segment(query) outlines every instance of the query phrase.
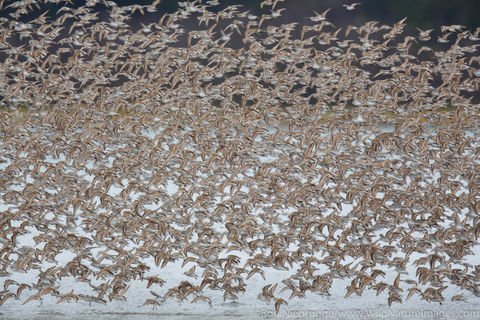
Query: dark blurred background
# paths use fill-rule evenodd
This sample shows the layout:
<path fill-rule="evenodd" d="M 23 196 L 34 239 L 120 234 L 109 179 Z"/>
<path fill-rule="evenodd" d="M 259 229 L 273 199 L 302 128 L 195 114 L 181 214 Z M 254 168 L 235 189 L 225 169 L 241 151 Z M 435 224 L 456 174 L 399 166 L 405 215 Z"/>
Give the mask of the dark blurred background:
<path fill-rule="evenodd" d="M 384 24 L 391 25 L 407 16 L 407 28 L 414 31 L 416 26 L 421 29 L 438 28 L 443 25 L 459 24 L 464 25 L 473 30 L 480 26 L 480 0 L 363 0 L 353 0 L 349 1 L 339 0 L 287 0 L 278 4 L 276 8 L 287 8 L 282 14 L 284 20 L 301 23 L 307 17 L 313 15 L 314 10 L 320 13 L 329 8 L 333 8 L 327 15 L 328 20 L 338 26 L 357 25 L 374 20 Z M 269 9 L 260 7 L 260 1 L 256 0 L 239 1 L 229 0 L 220 1 L 223 7 L 232 4 L 242 4 L 254 14 L 268 13 Z M 175 11 L 178 1 L 165 0 L 161 2 L 167 11 Z M 342 5 L 360 2 L 361 4 L 351 11 L 346 10 Z"/>
<path fill-rule="evenodd" d="M 277 22 L 297 22 L 301 24 L 309 17 L 313 15 L 314 10 L 321 13 L 328 8 L 332 9 L 327 16 L 328 20 L 337 26 L 358 25 L 374 20 L 384 24 L 391 25 L 407 16 L 407 31 L 413 31 L 417 27 L 421 29 L 438 28 L 443 25 L 449 25 L 456 24 L 465 25 L 468 29 L 473 30 L 480 26 L 480 0 L 352 0 L 348 1 L 342 0 L 285 0 L 277 5 L 277 8 L 287 8 Z M 154 20 L 166 12 L 172 13 L 178 9 L 178 1 L 172 0 L 161 0 L 156 14 L 148 13 L 148 17 L 143 17 L 139 14 L 133 15 L 132 24 Z M 220 10 L 231 4 L 243 5 L 245 9 L 256 15 L 269 12 L 269 7 L 260 8 L 261 0 L 245 0 L 241 1 L 229 0 L 219 0 L 221 5 L 211 10 L 215 11 Z M 27 20 L 45 10 L 50 9 L 49 14 L 53 17 L 56 11 L 64 5 L 51 3 L 45 4 L 41 1 L 36 2 L 41 3 L 41 10 L 36 9 L 29 17 L 25 17 L 21 20 Z M 139 1 L 117 0 L 113 1 L 121 6 L 135 4 L 151 4 L 152 1 L 145 0 Z M 6 0 L 3 8 L 0 12 L 0 16 L 6 17 L 15 9 L 6 7 L 18 1 L 10 1 Z M 341 5 L 354 3 L 361 2 L 352 12 L 347 10 Z M 85 1 L 72 0 L 73 6 L 84 6 Z M 100 2 L 95 9 L 102 11 L 106 8 Z"/>

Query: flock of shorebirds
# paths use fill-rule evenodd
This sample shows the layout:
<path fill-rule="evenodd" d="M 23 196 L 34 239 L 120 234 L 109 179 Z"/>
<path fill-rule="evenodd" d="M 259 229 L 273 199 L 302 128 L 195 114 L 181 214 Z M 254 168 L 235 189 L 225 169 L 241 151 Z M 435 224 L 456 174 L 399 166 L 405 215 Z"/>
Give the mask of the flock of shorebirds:
<path fill-rule="evenodd" d="M 40 300 L 48 294 L 60 302 L 85 301 L 100 303 L 124 299 L 131 280 L 142 280 L 153 294 L 144 304 L 157 306 L 167 299 L 216 305 L 208 291 L 221 290 L 225 301 L 234 301 L 248 290 L 247 279 L 258 278 L 268 283 L 257 297 L 272 303 L 277 311 L 290 300 L 313 294 L 327 296 L 338 279 L 352 280 L 345 290 L 345 297 L 373 290 L 391 305 L 417 296 L 428 301 L 464 300 L 466 291 L 480 297 L 480 265 L 466 263 L 480 236 L 480 118 L 478 96 L 480 80 L 479 29 L 472 32 L 457 24 L 406 36 L 404 19 L 390 27 L 375 21 L 342 29 L 328 21 L 328 11 L 314 16 L 299 27 L 296 23 L 276 25 L 281 1 L 265 1 L 261 6 L 271 12 L 258 17 L 236 5 L 213 11 L 216 1 L 181 3 L 180 9 L 140 28 L 131 25 L 131 18 L 154 13 L 161 4 L 120 6 L 111 1 L 87 1 L 85 6 L 74 8 L 68 2 L 22 0 L 0 5 L 10 16 L 0 19 L 0 186 L 0 304 Z M 163 287 L 169 274 L 160 272 L 166 265 L 181 261 L 184 279 L 172 288 Z M 62 289 L 62 277 L 88 284 L 92 288 L 88 294 Z M 269 282 L 267 270 L 291 270 L 293 275 L 280 282 Z M 39 274 L 34 282 L 22 282 L 11 276 L 23 272 Z M 67 264 L 58 264 L 58 255 L 67 251 L 75 255 Z M 29 20 L 22 18 L 43 8 L 50 2 L 50 11 Z M 458 295 L 444 296 L 447 286 L 458 287 Z M 33 243 L 24 243 L 30 234 Z"/>

